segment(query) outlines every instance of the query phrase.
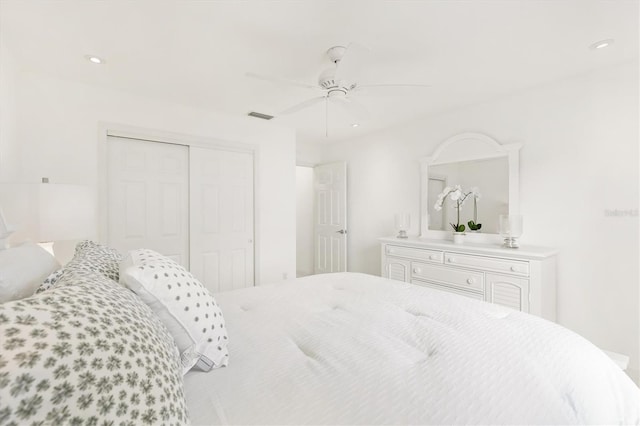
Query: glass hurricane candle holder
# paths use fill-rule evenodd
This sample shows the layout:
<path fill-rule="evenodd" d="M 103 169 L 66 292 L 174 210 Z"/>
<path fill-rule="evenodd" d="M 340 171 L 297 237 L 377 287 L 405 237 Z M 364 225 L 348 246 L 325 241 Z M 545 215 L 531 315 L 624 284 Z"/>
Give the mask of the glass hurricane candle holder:
<path fill-rule="evenodd" d="M 519 244 L 517 240 L 522 234 L 523 228 L 523 220 L 521 215 L 500 215 L 499 220 L 499 224 L 500 234 L 504 239 L 503 247 L 512 248 L 518 248 Z"/>
<path fill-rule="evenodd" d="M 408 238 L 407 232 L 410 226 L 410 217 L 409 213 L 396 213 L 395 216 L 395 227 L 398 232 L 397 238 Z"/>

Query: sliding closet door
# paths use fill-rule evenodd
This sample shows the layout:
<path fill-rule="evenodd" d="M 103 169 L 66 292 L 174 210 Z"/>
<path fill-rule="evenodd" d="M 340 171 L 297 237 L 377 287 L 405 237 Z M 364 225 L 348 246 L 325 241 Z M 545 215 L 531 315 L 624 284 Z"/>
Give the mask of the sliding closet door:
<path fill-rule="evenodd" d="M 138 248 L 149 248 L 168 256 L 187 268 L 189 264 L 189 221 L 188 212 L 189 158 L 187 146 L 137 140 L 109 136 L 107 142 L 107 185 L 108 215 L 107 244 L 123 252 Z"/>
<path fill-rule="evenodd" d="M 225 291 L 254 285 L 254 183 L 253 154 L 249 153 L 190 147 L 190 176 L 191 272 L 212 292 Z"/>

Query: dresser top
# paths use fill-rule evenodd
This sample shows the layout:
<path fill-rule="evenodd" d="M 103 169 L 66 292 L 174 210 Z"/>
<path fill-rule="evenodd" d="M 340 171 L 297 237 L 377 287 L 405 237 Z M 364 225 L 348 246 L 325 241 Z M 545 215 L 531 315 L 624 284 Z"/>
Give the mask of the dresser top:
<path fill-rule="evenodd" d="M 454 244 L 451 240 L 430 239 L 415 237 L 410 237 L 403 239 L 392 237 L 378 238 L 383 243 L 412 247 L 440 250 L 462 253 L 496 256 L 515 259 L 544 259 L 556 255 L 559 251 L 553 248 L 523 245 L 519 248 L 515 249 L 502 247 L 500 244 L 464 242 L 464 244 Z"/>

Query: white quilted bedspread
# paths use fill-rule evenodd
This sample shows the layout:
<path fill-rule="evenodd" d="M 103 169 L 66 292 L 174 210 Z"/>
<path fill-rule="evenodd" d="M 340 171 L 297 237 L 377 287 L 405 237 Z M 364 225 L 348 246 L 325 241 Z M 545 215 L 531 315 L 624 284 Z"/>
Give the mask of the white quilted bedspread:
<path fill-rule="evenodd" d="M 278 284 L 218 294 L 216 298 L 224 313 L 228 329 L 230 360 L 228 367 L 208 373 L 191 372 L 184 378 L 191 420 L 195 424 L 640 424 L 640 390 L 606 355 L 585 339 L 566 329 L 537 317 L 435 290 L 361 274 L 340 273 L 314 276 Z"/>

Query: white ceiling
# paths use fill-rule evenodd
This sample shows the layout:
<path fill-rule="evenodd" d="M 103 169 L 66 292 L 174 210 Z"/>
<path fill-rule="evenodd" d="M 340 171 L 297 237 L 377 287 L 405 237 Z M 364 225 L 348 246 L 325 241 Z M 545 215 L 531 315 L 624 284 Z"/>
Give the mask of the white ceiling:
<path fill-rule="evenodd" d="M 299 140 L 325 142 L 358 136 L 427 114 L 486 100 L 517 90 L 613 64 L 629 61 L 638 57 L 638 0 L 551 0 L 387 1 L 265 0 L 231 1 L 78 1 L 0 0 L 0 37 L 24 67 L 88 83 L 119 89 L 147 96 L 239 115 L 254 111 L 273 114 L 317 94 L 312 91 L 276 85 L 244 76 L 249 71 L 316 83 L 319 72 L 331 65 L 324 52 L 331 46 L 356 42 L 370 48 L 372 55 L 363 83 L 427 83 L 433 86 L 411 95 L 360 98 L 371 112 L 371 119 L 352 129 L 353 119 L 344 115 L 330 118 L 330 138 L 324 138 L 324 104 L 273 120 L 298 129 Z M 616 42 L 609 48 L 597 50 L 587 48 L 596 41 L 611 38 Z M 96 66 L 83 59 L 86 53 L 106 58 L 107 64 Z"/>

